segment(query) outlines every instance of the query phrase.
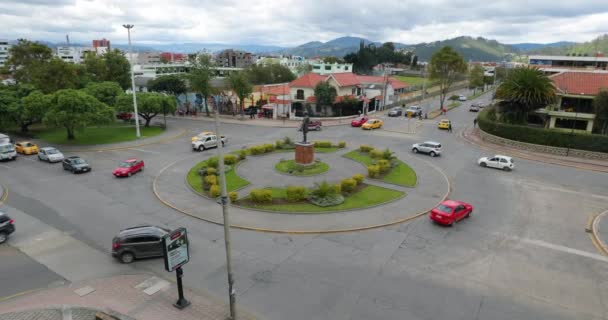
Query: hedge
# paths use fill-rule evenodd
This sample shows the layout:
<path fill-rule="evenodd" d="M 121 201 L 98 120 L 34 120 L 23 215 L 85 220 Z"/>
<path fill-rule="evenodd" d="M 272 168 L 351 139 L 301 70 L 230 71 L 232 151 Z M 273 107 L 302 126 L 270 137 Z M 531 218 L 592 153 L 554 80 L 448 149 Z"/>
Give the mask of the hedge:
<path fill-rule="evenodd" d="M 488 114 L 492 108 L 486 108 L 478 114 L 478 122 L 479 128 L 488 133 L 497 136 L 508 139 L 527 143 L 557 147 L 568 148 L 608 153 L 608 136 L 595 134 L 587 134 L 575 133 L 516 125 L 493 121 L 488 118 Z"/>

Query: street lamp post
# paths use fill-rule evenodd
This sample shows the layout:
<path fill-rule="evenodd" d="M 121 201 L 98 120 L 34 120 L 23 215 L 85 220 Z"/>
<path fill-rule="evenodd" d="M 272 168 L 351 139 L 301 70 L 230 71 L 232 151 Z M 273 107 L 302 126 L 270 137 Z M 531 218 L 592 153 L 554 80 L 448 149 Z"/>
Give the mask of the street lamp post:
<path fill-rule="evenodd" d="M 130 66 L 131 74 L 131 81 L 132 87 L 131 87 L 133 99 L 134 111 L 136 131 L 136 137 L 140 139 L 141 135 L 139 125 L 139 120 L 137 104 L 135 89 L 134 76 L 134 71 L 132 57 L 133 59 L 132 52 L 132 47 L 131 45 L 130 30 L 135 26 L 131 24 L 126 24 L 122 26 L 128 30 L 129 57 Z"/>

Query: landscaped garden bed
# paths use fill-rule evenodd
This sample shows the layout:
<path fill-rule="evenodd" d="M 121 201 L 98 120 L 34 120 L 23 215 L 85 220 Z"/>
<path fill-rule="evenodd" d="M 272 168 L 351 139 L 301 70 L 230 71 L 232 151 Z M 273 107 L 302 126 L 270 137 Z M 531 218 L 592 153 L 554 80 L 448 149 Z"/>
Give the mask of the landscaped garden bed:
<path fill-rule="evenodd" d="M 361 163 L 367 166 L 368 172 L 368 178 L 375 179 L 401 186 L 412 187 L 416 185 L 417 181 L 416 173 L 406 163 L 394 157 L 393 153 L 388 149 L 381 151 L 370 146 L 362 145 L 359 149 L 349 152 L 343 156 Z"/>
<path fill-rule="evenodd" d="M 313 164 L 309 165 L 300 165 L 295 162 L 295 160 L 282 160 L 275 165 L 275 169 L 279 172 L 296 176 L 308 176 L 317 175 L 329 171 L 329 165 L 317 159 Z"/>
<path fill-rule="evenodd" d="M 187 181 L 191 188 L 197 192 L 212 197 L 218 197 L 220 193 L 218 165 L 219 163 L 217 157 L 212 157 L 199 163 L 190 169 L 187 176 Z M 232 154 L 228 154 L 224 156 L 225 166 L 226 186 L 228 193 L 243 188 L 251 183 L 237 175 L 235 169 L 236 164 L 244 159 L 246 159 Z"/>

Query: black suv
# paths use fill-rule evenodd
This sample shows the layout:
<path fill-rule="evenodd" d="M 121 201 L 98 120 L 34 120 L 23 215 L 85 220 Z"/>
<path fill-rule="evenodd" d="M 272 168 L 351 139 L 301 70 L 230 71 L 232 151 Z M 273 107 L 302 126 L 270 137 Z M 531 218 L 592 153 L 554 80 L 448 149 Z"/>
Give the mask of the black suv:
<path fill-rule="evenodd" d="M 92 170 L 89 164 L 83 159 L 77 156 L 71 156 L 66 158 L 65 158 L 62 163 L 63 167 L 64 170 L 68 170 L 73 173 L 83 172 L 87 172 Z"/>
<path fill-rule="evenodd" d="M 0 244 L 4 243 L 8 238 L 8 236 L 14 232 L 15 231 L 15 227 L 14 220 L 12 219 L 6 214 L 0 211 Z"/>
<path fill-rule="evenodd" d="M 170 232 L 170 230 L 156 226 L 139 226 L 122 230 L 112 241 L 112 256 L 119 259 L 122 263 L 130 263 L 139 258 L 159 257 L 163 257 L 163 251 L 161 239 L 163 236 Z"/>

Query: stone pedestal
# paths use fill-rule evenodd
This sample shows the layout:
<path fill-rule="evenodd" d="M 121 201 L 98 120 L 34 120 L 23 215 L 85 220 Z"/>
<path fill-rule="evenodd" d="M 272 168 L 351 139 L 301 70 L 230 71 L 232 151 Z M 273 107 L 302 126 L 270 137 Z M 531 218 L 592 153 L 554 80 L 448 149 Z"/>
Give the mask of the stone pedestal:
<path fill-rule="evenodd" d="M 314 144 L 308 143 L 297 142 L 295 145 L 295 163 L 302 165 L 310 165 L 314 163 Z"/>

